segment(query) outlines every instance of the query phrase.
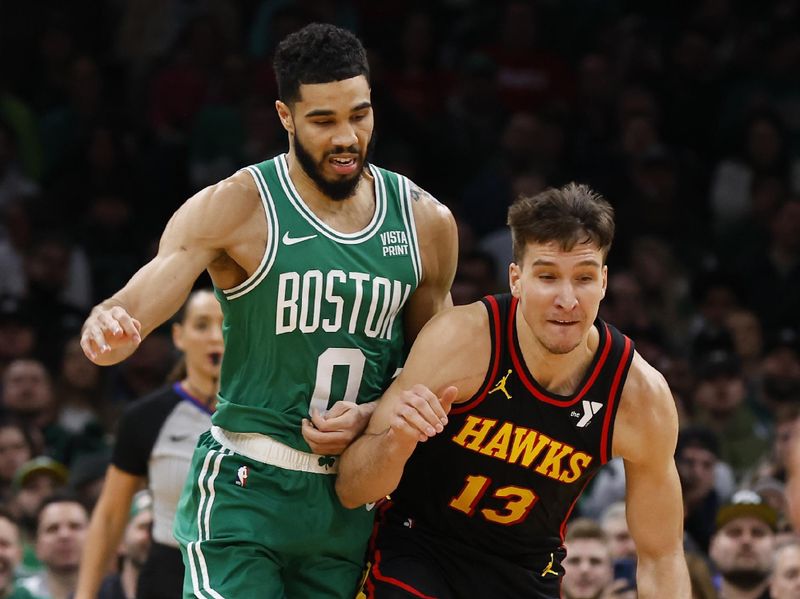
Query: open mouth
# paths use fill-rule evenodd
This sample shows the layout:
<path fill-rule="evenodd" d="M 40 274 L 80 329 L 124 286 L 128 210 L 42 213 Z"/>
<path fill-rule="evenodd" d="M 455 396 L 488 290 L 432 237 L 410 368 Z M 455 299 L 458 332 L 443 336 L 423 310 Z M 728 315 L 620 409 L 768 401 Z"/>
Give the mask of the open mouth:
<path fill-rule="evenodd" d="M 220 364 L 222 356 L 222 352 L 213 352 L 208 355 L 208 358 L 211 364 L 215 366 Z"/>
<path fill-rule="evenodd" d="M 354 156 L 348 156 L 337 155 L 329 157 L 329 164 L 332 166 L 333 170 L 339 174 L 346 175 L 354 173 L 356 171 L 358 164 L 358 158 Z"/>
<path fill-rule="evenodd" d="M 552 319 L 547 321 L 550 322 L 548 323 L 558 326 L 568 327 L 569 326 L 577 325 L 579 321 L 569 320 L 560 320 Z"/>

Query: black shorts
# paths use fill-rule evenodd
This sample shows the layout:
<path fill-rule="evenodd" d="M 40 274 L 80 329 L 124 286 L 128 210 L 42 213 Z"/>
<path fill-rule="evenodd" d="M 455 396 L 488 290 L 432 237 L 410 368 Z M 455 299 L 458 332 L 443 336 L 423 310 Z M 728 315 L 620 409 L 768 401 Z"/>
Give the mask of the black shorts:
<path fill-rule="evenodd" d="M 563 569 L 560 564 L 565 552 L 560 548 L 544 556 L 529 568 L 494 555 L 484 553 L 460 543 L 432 535 L 415 526 L 408 526 L 408 522 L 386 514 L 378 525 L 370 545 L 369 568 L 360 596 L 369 599 L 453 599 L 502 598 L 559 599 Z"/>
<path fill-rule="evenodd" d="M 158 543 L 152 542 L 148 557 L 140 573 L 137 589 L 137 599 L 181 599 L 183 595 L 184 567 L 180 549 Z"/>

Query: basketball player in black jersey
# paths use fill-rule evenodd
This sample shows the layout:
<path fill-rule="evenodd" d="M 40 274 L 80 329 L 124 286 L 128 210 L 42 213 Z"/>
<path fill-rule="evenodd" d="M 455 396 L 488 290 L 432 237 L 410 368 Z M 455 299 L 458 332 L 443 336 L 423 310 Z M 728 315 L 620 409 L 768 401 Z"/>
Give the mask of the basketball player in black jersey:
<path fill-rule="evenodd" d="M 432 597 L 444 599 L 498 597 L 553 599 L 559 598 L 566 523 L 582 490 L 600 467 L 613 456 L 623 456 L 627 480 L 627 518 L 638 552 L 638 598 L 689 598 L 691 594 L 682 547 L 682 497 L 673 457 L 678 428 L 675 405 L 664 378 L 635 352 L 632 341 L 596 316 L 607 284 L 606 258 L 614 235 L 613 209 L 586 186 L 572 184 L 517 201 L 509 211 L 515 261 L 509 266 L 511 294 L 492 296 L 470 305 L 453 308 L 433 318 L 417 338 L 404 369 L 381 400 L 365 434 L 342 455 L 336 490 L 345 506 L 354 507 L 392 495 L 380 507 L 369 556 L 371 567 L 362 590 L 364 596 L 382 599 Z"/>

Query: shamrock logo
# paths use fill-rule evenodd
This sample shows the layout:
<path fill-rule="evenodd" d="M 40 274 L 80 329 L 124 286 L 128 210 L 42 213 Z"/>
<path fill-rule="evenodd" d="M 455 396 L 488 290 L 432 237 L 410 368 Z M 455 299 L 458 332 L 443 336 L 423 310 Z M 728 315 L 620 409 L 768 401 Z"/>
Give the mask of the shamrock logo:
<path fill-rule="evenodd" d="M 321 467 L 325 467 L 326 469 L 331 468 L 334 466 L 336 459 L 332 456 L 320 456 L 318 460 L 318 465 Z"/>

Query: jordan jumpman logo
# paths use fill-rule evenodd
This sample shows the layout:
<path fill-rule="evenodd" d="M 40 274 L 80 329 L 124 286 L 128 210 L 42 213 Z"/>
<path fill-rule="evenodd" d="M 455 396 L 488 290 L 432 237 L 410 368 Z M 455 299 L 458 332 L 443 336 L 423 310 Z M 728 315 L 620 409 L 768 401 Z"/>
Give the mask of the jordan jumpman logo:
<path fill-rule="evenodd" d="M 554 557 L 552 552 L 550 555 L 550 560 L 549 562 L 543 571 L 541 575 L 543 577 L 547 575 L 548 574 L 552 574 L 558 576 L 558 573 L 552 569 L 552 568 L 554 561 Z"/>
<path fill-rule="evenodd" d="M 513 370 L 509 369 L 506 375 L 488 392 L 491 394 L 497 391 L 501 391 L 505 395 L 507 399 L 511 399 L 512 397 L 506 389 L 506 383 L 509 376 L 510 376 Z"/>

